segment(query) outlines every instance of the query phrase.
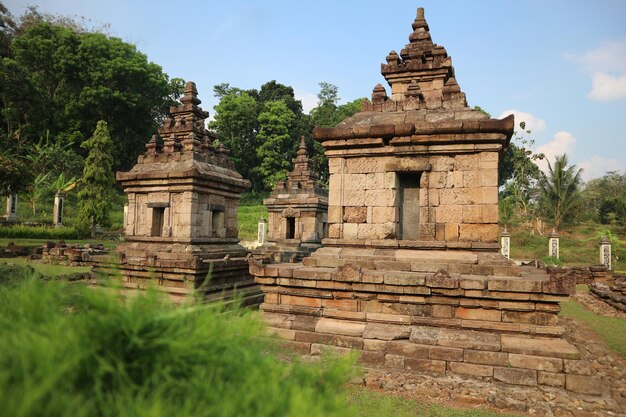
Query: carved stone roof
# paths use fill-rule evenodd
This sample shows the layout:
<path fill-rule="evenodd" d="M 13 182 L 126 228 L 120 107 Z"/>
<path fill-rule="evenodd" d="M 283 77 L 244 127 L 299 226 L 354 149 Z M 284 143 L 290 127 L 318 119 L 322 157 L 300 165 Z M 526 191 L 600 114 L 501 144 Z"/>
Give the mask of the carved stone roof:
<path fill-rule="evenodd" d="M 451 58 L 444 47 L 433 42 L 424 15 L 424 8 L 419 8 L 412 26 L 413 30 L 409 36 L 409 42 L 399 53 L 392 50 L 386 58 L 387 63 L 381 65 L 381 72 L 391 88 L 390 95 L 382 84 L 377 84 L 373 90 L 371 101 L 362 102 L 362 111 L 345 120 L 334 128 L 316 128 L 313 137 L 327 148 L 340 148 L 347 144 L 337 141 L 348 140 L 353 147 L 374 147 L 392 144 L 398 146 L 404 144 L 426 144 L 433 139 L 438 143 L 480 140 L 501 142 L 506 147 L 513 132 L 514 121 L 512 116 L 500 120 L 490 119 L 483 113 L 472 109 L 468 106 L 466 98 L 456 80 Z M 391 140 L 400 136 L 411 137 L 411 140 Z"/>
<path fill-rule="evenodd" d="M 190 81 L 186 83 L 183 96 L 180 100 L 180 105 L 170 107 L 168 116 L 158 131 L 162 144 L 154 134 L 147 144 L 145 154 L 139 156 L 137 164 L 128 172 L 119 172 L 115 175 L 119 181 L 124 181 L 141 179 L 174 178 L 201 178 L 210 179 L 215 183 L 222 183 L 245 189 L 250 187 L 250 182 L 244 179 L 234 169 L 234 165 L 228 156 L 230 152 L 223 144 L 217 142 L 216 134 L 206 129 L 205 121 L 210 114 L 201 108 L 195 83 Z"/>
<path fill-rule="evenodd" d="M 318 176 L 314 171 L 310 161 L 305 142 L 304 137 L 302 137 L 296 156 L 293 160 L 294 167 L 292 171 L 288 173 L 286 181 L 279 181 L 269 198 L 264 200 L 264 205 L 290 204 L 286 201 L 290 201 L 299 206 L 305 202 L 327 204 L 327 192 L 318 186 Z M 315 201 L 311 200 L 313 197 Z"/>

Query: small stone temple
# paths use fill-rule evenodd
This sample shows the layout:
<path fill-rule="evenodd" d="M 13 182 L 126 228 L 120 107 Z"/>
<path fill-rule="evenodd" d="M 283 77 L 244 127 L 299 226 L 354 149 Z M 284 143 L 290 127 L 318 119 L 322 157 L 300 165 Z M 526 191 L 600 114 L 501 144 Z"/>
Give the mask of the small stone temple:
<path fill-rule="evenodd" d="M 322 240 L 323 246 L 300 263 L 263 264 L 252 260 L 250 269 L 266 295 L 261 308 L 271 327 L 298 351 L 314 356 L 323 348 L 362 350 L 361 360 L 367 367 L 444 375 L 461 375 L 510 384 L 553 386 L 590 394 L 597 393 L 598 377 L 578 375 L 580 352 L 563 337 L 564 327 L 559 324 L 560 305 L 574 289 L 574 277 L 567 275 L 553 276 L 542 269 L 517 266 L 500 253 L 498 218 L 498 162 L 513 133 L 514 121 L 512 115 L 498 121 L 470 108 L 456 79 L 452 61 L 445 48 L 433 43 L 423 10 L 419 8 L 408 43 L 399 53 L 391 51 L 380 68 L 390 90 L 379 84 L 373 90 L 371 102 L 363 102 L 363 110 L 333 128 L 316 128 L 313 137 L 323 145 L 330 164 L 328 237 Z"/>
<path fill-rule="evenodd" d="M 128 172 L 118 172 L 116 177 L 128 198 L 128 207 L 125 225 L 125 242 L 117 248 L 119 259 L 115 265 L 108 265 L 100 258 L 95 272 L 108 272 L 111 267 L 117 268 L 124 277 L 126 287 L 140 288 L 151 282 L 175 295 L 183 297 L 199 291 L 207 294 L 208 299 L 222 296 L 237 287 L 253 298 L 259 292 L 248 272 L 247 251 L 238 241 L 237 208 L 241 193 L 250 188 L 250 182 L 237 173 L 228 155 L 229 151 L 222 145 L 216 145 L 216 136 L 204 127 L 208 113 L 200 108 L 195 83 L 187 82 L 180 106 L 170 108 L 170 114 L 159 131 L 160 141 L 155 134 L 147 144 L 145 154 L 139 156 L 137 164 Z"/>
<path fill-rule="evenodd" d="M 303 136 L 296 156 L 293 160 L 294 167 L 292 171 L 288 173 L 286 181 L 279 181 L 269 198 L 263 200 L 263 204 L 267 207 L 269 215 L 269 223 L 267 239 L 264 245 L 257 249 L 256 254 L 268 255 L 276 260 L 289 261 L 299 261 L 306 255 L 321 247 L 321 241 L 324 236 L 327 222 L 328 198 L 328 193 L 319 186 L 317 177 L 312 168 Z"/>

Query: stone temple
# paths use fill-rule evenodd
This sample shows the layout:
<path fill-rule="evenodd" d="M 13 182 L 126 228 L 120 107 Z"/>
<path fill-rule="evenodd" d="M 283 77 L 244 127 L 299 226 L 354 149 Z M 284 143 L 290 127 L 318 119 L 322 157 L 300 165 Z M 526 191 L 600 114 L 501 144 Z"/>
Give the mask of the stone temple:
<path fill-rule="evenodd" d="M 117 172 L 117 179 L 128 198 L 128 212 L 125 228 L 125 242 L 117 247 L 119 258 L 112 264 L 100 256 L 94 272 L 114 273 L 114 269 L 124 277 L 124 285 L 130 288 L 142 288 L 149 282 L 177 297 L 200 293 L 206 295 L 207 299 L 220 298 L 237 287 L 253 301 L 259 290 L 248 273 L 247 252 L 238 239 L 237 208 L 241 193 L 250 188 L 250 182 L 237 173 L 225 147 L 217 144 L 215 135 L 206 129 L 204 123 L 209 114 L 201 109 L 195 84 L 187 82 L 180 106 L 169 108 L 170 115 L 159 130 L 161 144 L 154 135 L 146 146 L 146 153 L 138 157 L 138 163 L 128 172 Z"/>
<path fill-rule="evenodd" d="M 363 102 L 362 111 L 333 128 L 315 128 L 314 138 L 322 144 L 329 161 L 328 237 L 322 240 L 322 247 L 299 263 L 262 264 L 251 260 L 250 270 L 266 295 L 261 309 L 274 331 L 302 354 L 315 355 L 325 348 L 362 350 L 361 360 L 365 366 L 442 375 L 461 375 L 512 384 L 564 387 L 577 392 L 596 392 L 597 377 L 576 375 L 574 363 L 579 362 L 580 352 L 563 337 L 564 329 L 558 322 L 559 303 L 574 291 L 574 277 L 549 275 L 542 269 L 517 266 L 499 253 L 498 202 L 498 162 L 514 131 L 513 116 L 498 121 L 470 108 L 456 78 L 451 58 L 443 47 L 433 43 L 422 8 L 418 10 L 407 45 L 399 52 L 390 52 L 380 70 L 391 90 L 379 85 L 374 88 L 371 102 Z"/>
<path fill-rule="evenodd" d="M 255 255 L 265 255 L 285 261 L 292 260 L 301 260 L 303 256 L 307 255 L 319 248 L 326 229 L 328 205 L 328 193 L 318 185 L 318 178 L 312 168 L 306 148 L 304 138 L 302 138 L 299 149 L 293 161 L 294 169 L 287 174 L 287 181 L 279 181 L 271 195 L 263 201 L 268 210 L 269 218 L 269 228 L 266 243 L 255 251 Z"/>

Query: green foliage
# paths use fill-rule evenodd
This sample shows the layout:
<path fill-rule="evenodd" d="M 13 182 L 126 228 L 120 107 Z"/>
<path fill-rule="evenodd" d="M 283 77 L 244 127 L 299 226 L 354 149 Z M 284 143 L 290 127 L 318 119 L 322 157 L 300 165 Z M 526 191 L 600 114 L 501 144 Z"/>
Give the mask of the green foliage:
<path fill-rule="evenodd" d="M 343 403 L 342 385 L 352 374 L 352 361 L 330 360 L 319 365 L 279 361 L 275 346 L 263 336 L 265 329 L 255 312 L 202 305 L 175 307 L 152 292 L 120 301 L 119 294 L 89 289 L 82 286 L 29 279 L 18 285 L 0 287 L 0 397 L 4 414 L 16 417 L 95 416 L 276 416 L 351 416 Z"/>
<path fill-rule="evenodd" d="M 604 340 L 608 347 L 616 352 L 624 358 L 626 358 L 626 320 L 619 318 L 601 316 L 587 310 L 580 304 L 574 301 L 561 303 L 561 310 L 560 314 L 564 316 L 573 318 L 588 325 Z"/>
<path fill-rule="evenodd" d="M 112 143 L 107 127 L 107 122 L 99 121 L 92 137 L 80 146 L 89 150 L 89 154 L 85 162 L 79 198 L 79 215 L 82 221 L 90 226 L 92 231 L 92 237 L 95 233 L 96 223 L 107 227 L 110 223 L 109 213 L 111 209 L 115 182 L 113 170 L 113 159 L 110 152 Z"/>
<path fill-rule="evenodd" d="M 564 262 L 560 259 L 553 256 L 546 256 L 540 259 L 548 266 L 553 266 L 560 267 L 564 265 Z"/>
<path fill-rule="evenodd" d="M 19 28 L 11 39 L 10 53 L 0 58 L 0 84 L 2 107 L 0 114 L 0 137 L 13 141 L 14 155 L 26 155 L 37 152 L 31 148 L 39 139 L 49 134 L 56 144 L 71 146 L 66 150 L 81 155 L 80 143 L 94 131 L 98 120 L 107 119 L 113 143 L 115 168 L 127 169 L 134 163 L 146 140 L 153 132 L 180 87 L 179 82 L 170 82 L 159 66 L 151 62 L 132 45 L 116 38 L 89 31 L 70 19 L 40 14 L 32 9 L 20 19 Z M 61 157 L 67 162 L 71 162 L 69 155 Z M 17 191 L 19 187 L 15 184 L 10 188 Z M 71 176 L 74 170 L 66 170 Z"/>
<path fill-rule="evenodd" d="M 540 176 L 540 171 L 535 161 L 545 158 L 543 154 L 535 154 L 531 149 L 534 144 L 534 140 L 526 138 L 533 132 L 526 129 L 526 123 L 523 121 L 518 124 L 521 130 L 516 132 L 499 165 L 499 181 L 498 185 L 503 188 L 501 195 L 501 200 L 509 196 L 515 208 L 512 213 L 511 220 L 516 217 L 520 218 L 524 221 L 529 221 L 532 215 L 535 214 L 535 205 L 537 197 L 536 186 L 538 180 Z"/>
<path fill-rule="evenodd" d="M 292 168 L 290 159 L 295 155 L 301 135 L 310 140 L 312 129 L 309 116 L 302 113 L 302 103 L 295 99 L 293 88 L 273 81 L 262 84 L 261 89 L 242 90 L 225 83 L 214 86 L 214 94 L 221 100 L 215 107 L 215 120 L 209 123 L 209 127 L 217 132 L 219 139 L 231 150 L 236 169 L 246 178 L 251 179 L 253 195 L 262 195 L 270 191 L 273 184 L 280 178 L 284 177 L 284 173 Z M 289 124 L 285 119 L 281 122 L 287 129 L 286 133 L 282 128 L 279 141 L 275 132 L 271 132 L 267 125 L 271 122 L 268 117 L 268 107 L 275 111 L 277 102 L 281 102 L 293 116 Z M 279 163 L 273 157 L 283 152 L 285 160 Z M 263 161 L 259 152 L 264 155 L 268 155 L 272 160 L 267 162 Z M 270 172 L 267 167 L 279 168 L 280 172 Z M 269 136 L 273 139 L 271 144 L 263 144 Z M 280 144 L 277 149 L 277 139 Z M 260 167 L 265 162 L 266 166 Z"/>
<path fill-rule="evenodd" d="M 0 227 L 0 237 L 7 238 L 33 238 L 53 240 L 80 239 L 86 236 L 85 232 L 72 227 L 63 227 L 57 228 L 38 226 L 13 225 L 9 226 Z"/>
<path fill-rule="evenodd" d="M 580 197 L 580 190 L 582 182 L 581 175 L 582 169 L 577 169 L 575 165 L 568 166 L 568 160 L 566 155 L 555 156 L 554 167 L 548 160 L 548 173 L 540 173 L 539 187 L 540 191 L 540 204 L 546 217 L 551 220 L 555 229 L 558 230 L 565 217 L 572 211 Z"/>
<path fill-rule="evenodd" d="M 289 134 L 289 131 L 294 121 L 295 117 L 294 113 L 289 109 L 283 100 L 267 102 L 263 110 L 259 115 L 258 119 L 260 128 L 257 138 L 259 142 L 259 146 L 256 152 L 261 164 L 253 169 L 256 173 L 257 171 L 262 178 L 266 189 L 272 189 L 278 181 L 286 179 L 286 174 L 292 166 L 290 162 L 294 154 L 293 143 Z"/>
<path fill-rule="evenodd" d="M 586 208 L 590 213 L 591 218 L 603 224 L 611 224 L 616 223 L 621 224 L 626 227 L 626 174 L 621 174 L 615 171 L 607 172 L 603 177 L 592 179 L 586 183 L 583 192 L 583 197 Z"/>

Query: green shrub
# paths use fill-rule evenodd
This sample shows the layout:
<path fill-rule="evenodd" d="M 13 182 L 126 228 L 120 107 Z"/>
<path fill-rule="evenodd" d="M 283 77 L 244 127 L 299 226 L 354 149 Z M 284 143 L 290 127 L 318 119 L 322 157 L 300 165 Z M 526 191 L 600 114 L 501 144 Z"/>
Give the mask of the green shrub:
<path fill-rule="evenodd" d="M 320 365 L 278 360 L 277 349 L 264 335 L 265 329 L 255 312 L 202 305 L 175 307 L 152 292 L 121 301 L 119 294 L 111 290 L 93 290 L 82 286 L 28 279 L 18 286 L 0 286 L 0 398 L 3 415 L 15 417 L 96 416 L 259 416 L 336 416 L 353 415 L 345 408 L 342 385 L 351 375 L 353 360 L 327 360 Z"/>
<path fill-rule="evenodd" d="M 73 227 L 62 227 L 58 228 L 39 226 L 11 225 L 11 226 L 0 227 L 0 237 L 7 238 L 31 238 L 55 240 L 81 239 L 86 236 L 87 231 Z"/>

